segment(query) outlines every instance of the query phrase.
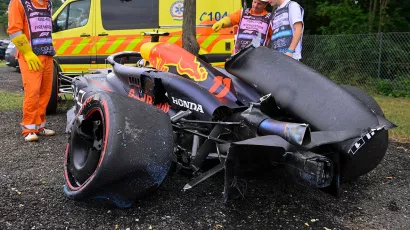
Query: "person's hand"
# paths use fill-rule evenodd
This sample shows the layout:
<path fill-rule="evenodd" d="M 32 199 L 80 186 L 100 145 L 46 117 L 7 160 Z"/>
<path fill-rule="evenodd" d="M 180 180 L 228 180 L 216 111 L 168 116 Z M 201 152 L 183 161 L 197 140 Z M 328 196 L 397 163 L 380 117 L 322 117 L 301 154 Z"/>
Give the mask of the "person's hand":
<path fill-rule="evenodd" d="M 212 27 L 213 31 L 218 32 L 221 28 L 222 30 L 223 25 L 224 24 L 220 21 L 216 22 Z"/>
<path fill-rule="evenodd" d="M 25 34 L 21 34 L 12 39 L 13 44 L 15 44 L 17 50 L 19 50 L 22 54 L 28 65 L 29 70 L 39 71 L 42 67 L 43 67 L 41 62 L 37 55 L 33 53 L 31 46 Z"/>
<path fill-rule="evenodd" d="M 225 17 L 223 18 L 219 21 L 215 23 L 212 27 L 212 29 L 216 32 L 217 32 L 221 29 L 225 27 L 228 27 L 230 25 L 231 21 L 229 17 Z"/>
<path fill-rule="evenodd" d="M 23 55 L 28 65 L 29 70 L 38 71 L 43 67 L 42 63 L 38 57 L 37 55 L 32 52 L 28 52 L 24 54 Z"/>

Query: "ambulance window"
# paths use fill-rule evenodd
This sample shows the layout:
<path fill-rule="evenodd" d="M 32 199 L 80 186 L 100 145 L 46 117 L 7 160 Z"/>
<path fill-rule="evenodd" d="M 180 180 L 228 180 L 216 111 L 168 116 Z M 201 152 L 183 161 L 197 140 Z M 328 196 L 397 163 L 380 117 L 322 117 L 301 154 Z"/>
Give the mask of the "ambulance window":
<path fill-rule="evenodd" d="M 54 32 L 62 31 L 64 30 L 76 28 L 84 26 L 88 23 L 88 20 L 90 8 L 90 0 L 85 0 L 83 1 L 79 1 L 73 2 L 66 6 L 64 10 L 59 14 L 54 22 L 55 24 Z"/>
<path fill-rule="evenodd" d="M 53 32 L 57 32 L 59 31 L 66 30 L 67 28 L 67 12 L 68 7 L 67 7 L 63 9 L 54 21 L 54 25 Z"/>
<path fill-rule="evenodd" d="M 134 29 L 155 28 L 159 28 L 159 5 L 158 0 L 102 0 L 101 3 L 102 22 L 104 29 L 109 30 L 119 30 Z"/>

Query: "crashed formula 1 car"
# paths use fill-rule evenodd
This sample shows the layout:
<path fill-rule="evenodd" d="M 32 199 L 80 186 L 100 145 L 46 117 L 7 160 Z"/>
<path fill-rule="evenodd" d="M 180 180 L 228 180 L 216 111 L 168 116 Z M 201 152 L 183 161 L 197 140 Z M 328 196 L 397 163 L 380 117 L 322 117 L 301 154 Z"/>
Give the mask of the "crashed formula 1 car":
<path fill-rule="evenodd" d="M 338 196 L 342 182 L 350 181 L 371 171 L 381 162 L 388 148 L 388 130 L 396 126 L 385 119 L 381 109 L 372 97 L 355 87 L 338 85 L 301 63 L 278 52 L 253 44 L 231 57 L 225 64 L 225 68 L 214 67 L 176 45 L 156 42 L 143 44 L 141 53 L 123 52 L 110 56 L 107 60 L 112 68 L 72 79 L 72 87 L 75 104 L 67 113 L 67 130 L 69 137 L 65 155 L 64 170 L 66 183 L 64 191 L 67 196 L 75 200 L 92 200 L 100 198 L 111 202 L 120 207 L 129 207 L 136 200 L 151 194 L 158 188 L 173 169 L 186 172 L 192 175 L 183 189 L 190 189 L 217 173 L 223 171 L 224 177 L 223 200 L 227 201 L 242 196 L 245 192 L 239 181 L 260 164 L 283 167 L 297 183 Z M 141 55 L 142 59 L 135 65 L 124 64 L 127 60 Z"/>

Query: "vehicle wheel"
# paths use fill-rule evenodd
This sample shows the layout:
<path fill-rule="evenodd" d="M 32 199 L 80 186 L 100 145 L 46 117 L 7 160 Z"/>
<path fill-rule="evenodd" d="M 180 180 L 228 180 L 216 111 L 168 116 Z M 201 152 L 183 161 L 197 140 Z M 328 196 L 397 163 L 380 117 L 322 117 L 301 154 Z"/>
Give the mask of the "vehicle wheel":
<path fill-rule="evenodd" d="M 341 163 L 342 166 L 341 171 L 341 182 L 351 181 L 356 179 L 359 177 L 368 173 L 377 167 L 385 156 L 388 146 L 389 141 L 388 130 L 382 130 L 374 136 L 361 148 L 356 152 L 352 158 L 342 156 Z M 369 107 L 377 115 L 384 117 L 384 114 L 381 108 L 375 99 L 369 95 L 364 91 L 357 87 L 346 85 L 340 85 L 345 89 L 357 98 L 363 103 Z"/>
<path fill-rule="evenodd" d="M 58 96 L 59 88 L 59 68 L 57 64 L 55 63 L 54 62 L 53 75 L 53 85 L 51 95 L 47 106 L 46 113 L 47 114 L 56 114 L 58 105 L 59 94 Z"/>
<path fill-rule="evenodd" d="M 88 201 L 103 200 L 122 208 L 131 206 L 133 201 L 148 195 L 157 189 L 163 183 L 171 167 L 173 151 L 173 137 L 172 126 L 168 115 L 151 105 L 110 92 L 98 92 L 87 99 L 84 105 L 76 116 L 71 132 L 66 151 L 64 166 L 65 180 L 66 184 L 64 190 L 65 194 L 71 199 Z"/>

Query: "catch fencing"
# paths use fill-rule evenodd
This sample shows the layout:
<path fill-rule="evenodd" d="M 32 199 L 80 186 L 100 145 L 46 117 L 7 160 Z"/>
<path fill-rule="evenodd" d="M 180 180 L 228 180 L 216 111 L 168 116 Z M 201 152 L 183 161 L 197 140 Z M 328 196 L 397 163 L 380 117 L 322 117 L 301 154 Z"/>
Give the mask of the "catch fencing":
<path fill-rule="evenodd" d="M 357 86 L 369 92 L 390 96 L 399 97 L 410 97 L 410 33 L 378 33 L 376 34 L 333 35 L 305 35 L 303 39 L 302 62 L 306 64 L 320 73 L 340 84 L 347 84 Z"/>

